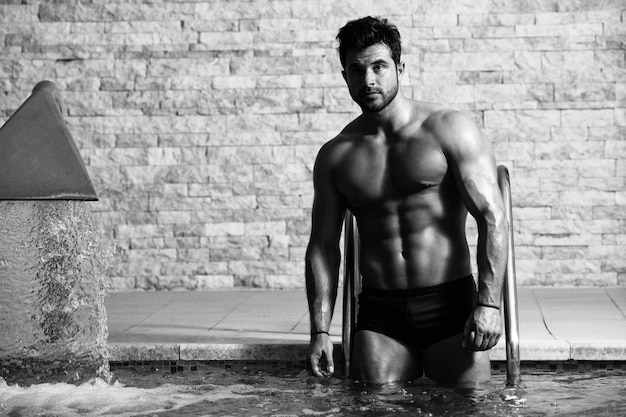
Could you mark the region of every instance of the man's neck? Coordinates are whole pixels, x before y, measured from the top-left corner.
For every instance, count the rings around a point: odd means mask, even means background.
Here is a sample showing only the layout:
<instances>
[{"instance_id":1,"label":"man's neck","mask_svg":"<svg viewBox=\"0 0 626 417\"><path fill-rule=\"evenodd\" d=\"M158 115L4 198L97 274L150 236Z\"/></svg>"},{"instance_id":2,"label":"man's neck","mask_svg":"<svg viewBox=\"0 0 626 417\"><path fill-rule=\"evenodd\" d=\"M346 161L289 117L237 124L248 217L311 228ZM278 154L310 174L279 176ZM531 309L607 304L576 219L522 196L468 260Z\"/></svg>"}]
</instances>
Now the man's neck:
<instances>
[{"instance_id":1,"label":"man's neck","mask_svg":"<svg viewBox=\"0 0 626 417\"><path fill-rule=\"evenodd\" d=\"M383 109L378 112L363 112L362 117L369 123L385 131L394 131L407 124L410 120L411 110L410 101L399 91L395 98Z\"/></svg>"}]
</instances>

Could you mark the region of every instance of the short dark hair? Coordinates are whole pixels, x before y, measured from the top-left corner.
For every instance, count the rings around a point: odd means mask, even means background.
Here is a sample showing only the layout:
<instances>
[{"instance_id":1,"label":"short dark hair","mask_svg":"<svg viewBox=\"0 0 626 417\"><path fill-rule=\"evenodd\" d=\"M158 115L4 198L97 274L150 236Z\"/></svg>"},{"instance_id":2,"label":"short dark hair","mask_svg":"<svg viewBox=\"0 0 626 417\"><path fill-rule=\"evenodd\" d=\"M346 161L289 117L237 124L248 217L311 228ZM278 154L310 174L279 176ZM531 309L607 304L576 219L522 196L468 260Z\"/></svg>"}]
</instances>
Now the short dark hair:
<instances>
[{"instance_id":1,"label":"short dark hair","mask_svg":"<svg viewBox=\"0 0 626 417\"><path fill-rule=\"evenodd\" d=\"M341 63L345 68L345 58L349 49L362 50L370 46L382 43L390 49L391 56L395 63L399 65L401 58L401 39L400 34L396 26L392 24L385 18L367 16L362 18L350 21L343 27L339 31L337 37L339 44L338 50Z\"/></svg>"}]
</instances>

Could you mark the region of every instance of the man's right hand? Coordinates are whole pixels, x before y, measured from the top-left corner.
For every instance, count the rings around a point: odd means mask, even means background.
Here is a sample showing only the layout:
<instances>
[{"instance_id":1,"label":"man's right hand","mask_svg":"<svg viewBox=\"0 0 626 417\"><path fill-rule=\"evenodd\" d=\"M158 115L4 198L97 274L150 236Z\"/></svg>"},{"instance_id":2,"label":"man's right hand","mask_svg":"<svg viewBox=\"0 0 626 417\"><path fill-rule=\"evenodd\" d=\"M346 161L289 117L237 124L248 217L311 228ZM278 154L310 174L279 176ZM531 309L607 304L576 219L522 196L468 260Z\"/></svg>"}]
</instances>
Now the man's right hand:
<instances>
[{"instance_id":1,"label":"man's right hand","mask_svg":"<svg viewBox=\"0 0 626 417\"><path fill-rule=\"evenodd\" d=\"M312 335L309 347L309 362L314 375L320 377L328 377L332 375L334 371L333 352L333 344L328 334L324 333L320 333L318 334Z\"/></svg>"}]
</instances>

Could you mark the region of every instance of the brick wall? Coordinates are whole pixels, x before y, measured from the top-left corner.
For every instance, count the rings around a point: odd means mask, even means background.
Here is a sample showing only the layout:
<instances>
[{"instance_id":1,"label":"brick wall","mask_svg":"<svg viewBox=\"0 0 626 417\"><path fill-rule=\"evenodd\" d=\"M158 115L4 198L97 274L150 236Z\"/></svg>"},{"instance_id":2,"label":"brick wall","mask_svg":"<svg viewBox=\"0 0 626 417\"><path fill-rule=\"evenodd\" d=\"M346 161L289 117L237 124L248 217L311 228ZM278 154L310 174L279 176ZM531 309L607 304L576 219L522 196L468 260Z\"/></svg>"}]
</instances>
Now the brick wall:
<instances>
[{"instance_id":1,"label":"brick wall","mask_svg":"<svg viewBox=\"0 0 626 417\"><path fill-rule=\"evenodd\" d=\"M57 84L65 100L67 119L101 200L91 205L95 219L118 250L110 275L112 289L198 289L244 287L303 287L303 256L310 228L311 170L318 148L358 113L342 81L334 40L337 29L350 19L368 14L387 16L400 27L408 73L403 86L406 96L440 102L468 112L492 139L498 160L512 172L518 278L520 285L623 285L626 281L626 194L624 190L626 143L625 7L623 0L381 1L342 0L156 1L0 1L0 116L4 122L28 96L35 83L46 78ZM475 237L475 228L469 223L470 236Z\"/></svg>"}]
</instances>

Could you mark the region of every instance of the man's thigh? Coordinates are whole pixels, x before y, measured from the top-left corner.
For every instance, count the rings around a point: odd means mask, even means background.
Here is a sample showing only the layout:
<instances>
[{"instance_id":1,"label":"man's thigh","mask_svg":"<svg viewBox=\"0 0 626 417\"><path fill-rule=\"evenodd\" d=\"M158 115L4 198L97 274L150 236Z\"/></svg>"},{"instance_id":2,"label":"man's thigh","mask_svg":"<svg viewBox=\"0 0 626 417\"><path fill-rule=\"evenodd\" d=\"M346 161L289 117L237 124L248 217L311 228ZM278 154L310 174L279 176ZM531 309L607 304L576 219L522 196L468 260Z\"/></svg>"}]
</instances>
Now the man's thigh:
<instances>
[{"instance_id":1,"label":"man's thigh","mask_svg":"<svg viewBox=\"0 0 626 417\"><path fill-rule=\"evenodd\" d=\"M459 334L445 339L429 346L423 350L423 356L425 376L430 378L441 384L457 385L461 386L466 385L471 385L477 382L486 382L490 380L491 376L491 369L488 351L475 352L462 348L462 335Z\"/></svg>"},{"instance_id":2,"label":"man's thigh","mask_svg":"<svg viewBox=\"0 0 626 417\"><path fill-rule=\"evenodd\" d=\"M356 332L353 346L351 372L352 378L359 381L371 383L382 383L400 380L411 380L421 377L423 373L423 369L419 351L403 343L382 334L366 330L361 330Z\"/></svg>"}]
</instances>

